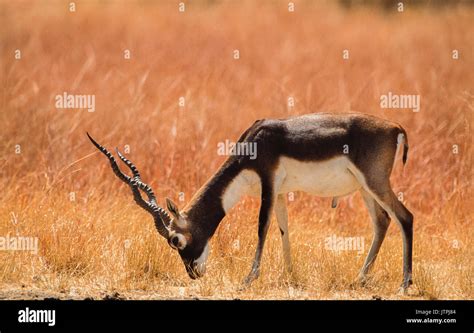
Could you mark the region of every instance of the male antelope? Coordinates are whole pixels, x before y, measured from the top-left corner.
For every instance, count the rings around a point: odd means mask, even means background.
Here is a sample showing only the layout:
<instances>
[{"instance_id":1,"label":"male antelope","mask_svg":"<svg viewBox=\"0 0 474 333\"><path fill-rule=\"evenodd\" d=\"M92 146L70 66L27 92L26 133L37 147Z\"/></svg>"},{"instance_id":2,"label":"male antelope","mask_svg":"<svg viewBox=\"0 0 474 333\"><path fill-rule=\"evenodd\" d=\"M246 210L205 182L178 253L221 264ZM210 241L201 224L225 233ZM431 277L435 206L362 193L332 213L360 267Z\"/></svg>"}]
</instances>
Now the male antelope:
<instances>
[{"instance_id":1,"label":"male antelope","mask_svg":"<svg viewBox=\"0 0 474 333\"><path fill-rule=\"evenodd\" d=\"M258 230L258 243L251 271L244 281L248 284L258 277L263 248L271 217L272 210L275 211L281 233L286 267L291 269L288 221L285 194L291 191L302 191L325 197L337 198L359 190L368 209L374 226L374 235L372 244L359 276L363 280L375 260L385 236L391 217L400 225L403 238L403 276L402 289L406 290L411 283L412 259L413 216L397 198L391 188L389 179L398 149L403 143L403 163L406 163L408 147L406 132L400 125L371 116L356 113L344 114L317 113L284 119L258 120L242 134L237 144L246 143L256 143L258 150L257 158L252 159L247 156L230 156L219 169L193 197L186 207L181 211L170 199L166 199L167 207L173 218L165 210L158 206L152 188L141 181L137 168L117 151L120 159L131 169L133 176L129 177L121 172L113 156L89 136L93 144L108 157L115 174L131 187L136 202L153 216L157 230L180 255L189 276L193 279L203 276L209 251L209 241L226 213L246 194L261 196ZM148 201L142 199L139 188L148 195Z\"/></svg>"}]
</instances>

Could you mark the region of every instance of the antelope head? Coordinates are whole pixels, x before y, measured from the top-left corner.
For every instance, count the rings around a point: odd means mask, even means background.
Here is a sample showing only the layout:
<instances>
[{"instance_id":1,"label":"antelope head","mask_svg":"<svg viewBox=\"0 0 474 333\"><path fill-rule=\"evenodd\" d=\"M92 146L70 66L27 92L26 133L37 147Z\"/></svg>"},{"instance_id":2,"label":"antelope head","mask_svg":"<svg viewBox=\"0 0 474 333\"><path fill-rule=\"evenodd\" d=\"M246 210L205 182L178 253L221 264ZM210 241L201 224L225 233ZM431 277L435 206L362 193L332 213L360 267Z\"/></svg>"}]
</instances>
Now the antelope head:
<instances>
[{"instance_id":1,"label":"antelope head","mask_svg":"<svg viewBox=\"0 0 474 333\"><path fill-rule=\"evenodd\" d=\"M131 177L123 173L120 169L113 155L105 148L98 143L87 133L88 136L93 145L107 157L113 170L114 174L131 188L135 202L142 208L152 215L158 233L166 239L168 243L173 249L177 250L185 266L187 272L190 278L195 279L201 277L205 272L205 265L209 250L207 241L199 241L200 237L193 237L193 231L186 215L180 212L177 206L170 199L166 198L167 207L172 216L157 204L156 198L154 192L150 186L142 181L139 171L134 164L123 156L116 147L116 151L122 162L133 172ZM147 195L148 200L143 199L140 189Z\"/></svg>"}]
</instances>

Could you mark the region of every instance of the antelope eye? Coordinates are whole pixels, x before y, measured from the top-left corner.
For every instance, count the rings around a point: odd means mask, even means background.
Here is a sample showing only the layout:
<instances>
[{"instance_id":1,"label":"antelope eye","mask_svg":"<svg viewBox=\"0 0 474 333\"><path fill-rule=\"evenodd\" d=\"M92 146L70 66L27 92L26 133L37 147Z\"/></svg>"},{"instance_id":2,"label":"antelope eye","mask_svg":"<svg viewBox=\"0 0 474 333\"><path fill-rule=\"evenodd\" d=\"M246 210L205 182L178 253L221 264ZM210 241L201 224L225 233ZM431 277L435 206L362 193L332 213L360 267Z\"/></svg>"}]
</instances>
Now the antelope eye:
<instances>
[{"instance_id":1,"label":"antelope eye","mask_svg":"<svg viewBox=\"0 0 474 333\"><path fill-rule=\"evenodd\" d=\"M186 241L185 237L181 234L177 233L179 234L174 234L168 241L170 246L175 249L179 250L183 250L186 246Z\"/></svg>"},{"instance_id":2,"label":"antelope eye","mask_svg":"<svg viewBox=\"0 0 474 333\"><path fill-rule=\"evenodd\" d=\"M179 246L179 237L176 235L172 237L171 242L172 246L174 246L176 248L180 247Z\"/></svg>"}]
</instances>

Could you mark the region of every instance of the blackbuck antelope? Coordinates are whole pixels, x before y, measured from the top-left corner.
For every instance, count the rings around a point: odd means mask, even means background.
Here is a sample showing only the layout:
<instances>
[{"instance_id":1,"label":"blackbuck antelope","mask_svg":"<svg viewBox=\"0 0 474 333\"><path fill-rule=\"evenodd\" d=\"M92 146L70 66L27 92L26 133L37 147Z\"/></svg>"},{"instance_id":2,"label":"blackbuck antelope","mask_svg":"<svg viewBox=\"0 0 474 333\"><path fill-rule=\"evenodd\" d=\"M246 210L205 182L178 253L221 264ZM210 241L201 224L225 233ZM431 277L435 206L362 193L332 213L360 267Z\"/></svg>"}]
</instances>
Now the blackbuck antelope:
<instances>
[{"instance_id":1,"label":"blackbuck antelope","mask_svg":"<svg viewBox=\"0 0 474 333\"><path fill-rule=\"evenodd\" d=\"M403 276L402 289L406 290L412 282L412 257L413 215L397 198L392 190L389 179L399 147L403 146L403 163L406 163L408 147L406 132L400 125L371 116L356 113L344 114L319 113L283 119L272 119L258 120L242 134L236 145L250 143L257 145L257 158L232 154L218 170L198 191L184 209L179 210L177 205L167 198L167 207L172 216L159 206L151 187L143 182L137 168L117 150L118 156L132 170L131 178L121 172L112 154L89 136L90 140L109 160L115 174L131 188L136 203L152 215L158 231L180 255L189 276L193 279L200 277L205 273L206 262L209 252L209 241L215 232L221 220L243 195L255 195L261 197L258 228L258 243L251 271L244 281L248 284L258 277L261 259L272 211L275 211L281 234L286 268L291 269L286 193L296 191L304 191L318 196L334 198L333 205L338 197L347 195L358 190L361 194L370 214L373 223L374 233L372 244L360 274L360 279L364 280L378 253L384 239L391 218L397 222L401 228L403 239ZM142 198L140 190L144 191L148 197L148 202Z\"/></svg>"}]
</instances>

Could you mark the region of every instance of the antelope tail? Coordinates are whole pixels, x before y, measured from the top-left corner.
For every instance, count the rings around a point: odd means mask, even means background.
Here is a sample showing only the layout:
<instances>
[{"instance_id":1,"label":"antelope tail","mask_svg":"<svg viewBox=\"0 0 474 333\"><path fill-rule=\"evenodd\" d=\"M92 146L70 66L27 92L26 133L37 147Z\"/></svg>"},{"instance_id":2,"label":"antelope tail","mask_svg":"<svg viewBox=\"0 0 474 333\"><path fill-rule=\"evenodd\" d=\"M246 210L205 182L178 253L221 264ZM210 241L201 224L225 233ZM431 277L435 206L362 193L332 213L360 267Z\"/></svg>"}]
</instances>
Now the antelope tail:
<instances>
[{"instance_id":1,"label":"antelope tail","mask_svg":"<svg viewBox=\"0 0 474 333\"><path fill-rule=\"evenodd\" d=\"M403 165L405 165L407 161L408 157L408 149L409 151L408 139L406 131L400 126L400 131L397 137L397 147L395 155L394 164L398 156L402 143L403 145L403 158L402 156Z\"/></svg>"}]
</instances>

